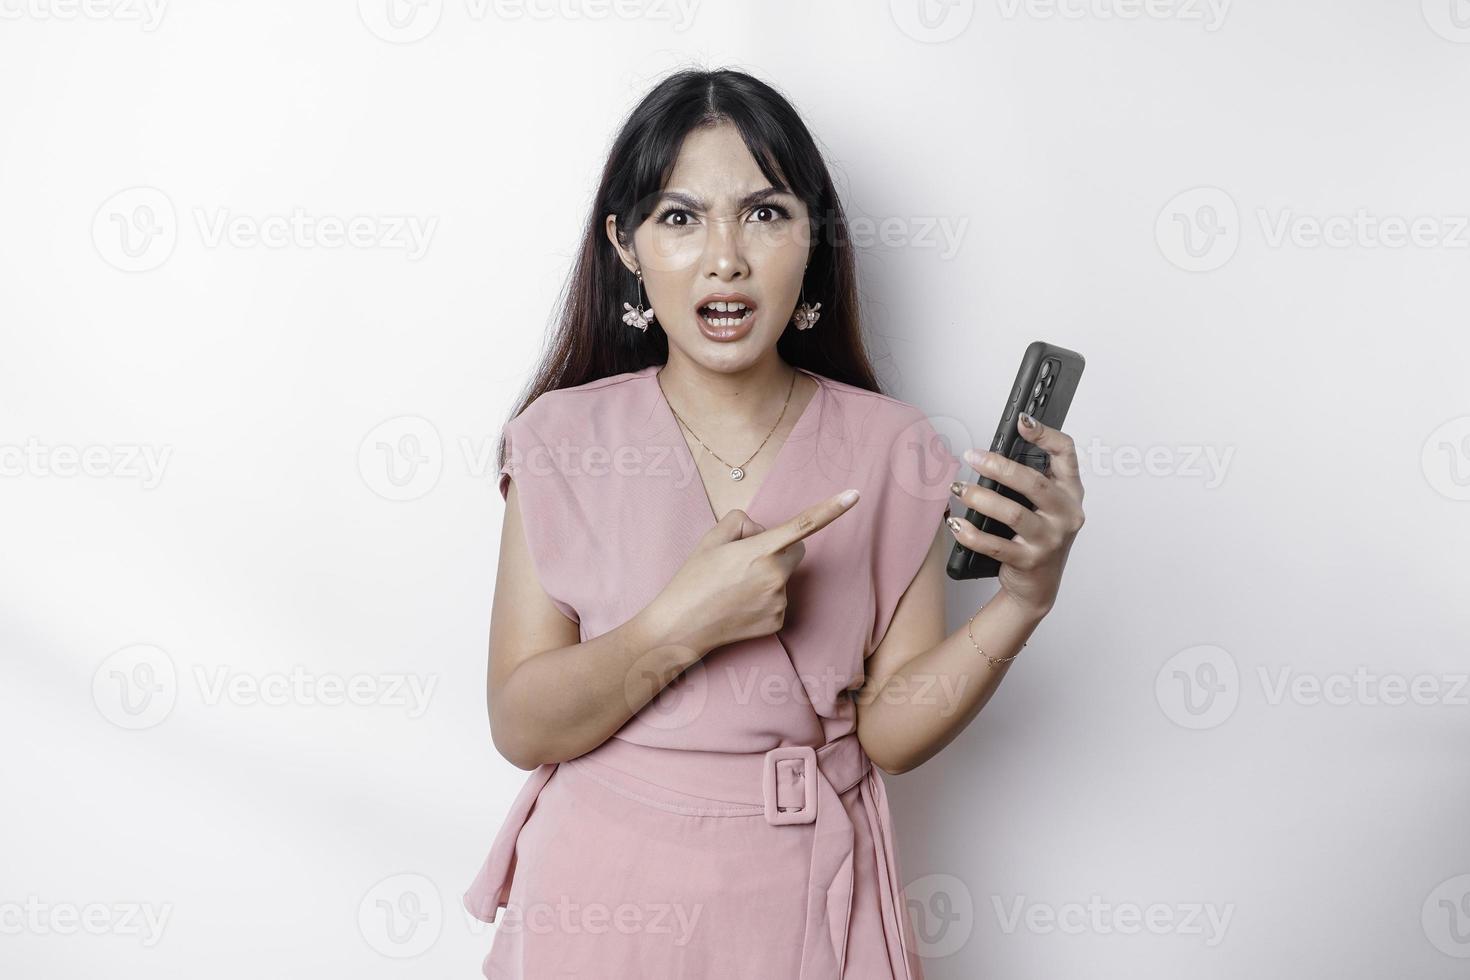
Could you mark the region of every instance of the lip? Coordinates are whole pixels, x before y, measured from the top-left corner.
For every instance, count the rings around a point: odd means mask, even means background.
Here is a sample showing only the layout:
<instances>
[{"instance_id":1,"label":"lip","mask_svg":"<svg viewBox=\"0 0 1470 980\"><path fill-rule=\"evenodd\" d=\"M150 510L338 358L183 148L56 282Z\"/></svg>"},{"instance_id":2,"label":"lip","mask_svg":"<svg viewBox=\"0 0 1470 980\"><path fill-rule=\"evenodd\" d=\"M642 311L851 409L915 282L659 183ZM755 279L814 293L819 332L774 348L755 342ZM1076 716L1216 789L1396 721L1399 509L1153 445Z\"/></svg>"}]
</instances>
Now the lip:
<instances>
[{"instance_id":1,"label":"lip","mask_svg":"<svg viewBox=\"0 0 1470 980\"><path fill-rule=\"evenodd\" d=\"M695 304L694 309L696 314L701 307L714 302L739 302L754 310L758 308L758 304L748 295L737 292L728 292L724 293L715 293L707 295Z\"/></svg>"},{"instance_id":2,"label":"lip","mask_svg":"<svg viewBox=\"0 0 1470 980\"><path fill-rule=\"evenodd\" d=\"M758 305L746 294L735 292L709 294L696 303L693 309L696 321L703 336L710 340L723 343L737 341L749 334L759 313ZM699 312L699 308L714 302L741 302L751 311L738 325L717 328L709 324Z\"/></svg>"}]
</instances>

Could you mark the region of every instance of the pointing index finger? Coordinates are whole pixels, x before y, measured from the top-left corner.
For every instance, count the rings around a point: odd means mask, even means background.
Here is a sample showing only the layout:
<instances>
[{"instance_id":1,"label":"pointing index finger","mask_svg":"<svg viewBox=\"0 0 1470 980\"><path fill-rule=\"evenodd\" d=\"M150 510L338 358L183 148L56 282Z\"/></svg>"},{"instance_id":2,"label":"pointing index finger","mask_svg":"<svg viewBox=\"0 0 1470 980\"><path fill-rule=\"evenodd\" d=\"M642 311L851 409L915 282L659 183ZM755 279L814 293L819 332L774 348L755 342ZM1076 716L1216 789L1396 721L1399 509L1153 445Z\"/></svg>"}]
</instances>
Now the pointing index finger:
<instances>
[{"instance_id":1,"label":"pointing index finger","mask_svg":"<svg viewBox=\"0 0 1470 980\"><path fill-rule=\"evenodd\" d=\"M829 524L855 504L859 495L857 489L849 489L805 508L791 518L757 535L752 538L773 553L781 550L798 541L803 540Z\"/></svg>"}]
</instances>

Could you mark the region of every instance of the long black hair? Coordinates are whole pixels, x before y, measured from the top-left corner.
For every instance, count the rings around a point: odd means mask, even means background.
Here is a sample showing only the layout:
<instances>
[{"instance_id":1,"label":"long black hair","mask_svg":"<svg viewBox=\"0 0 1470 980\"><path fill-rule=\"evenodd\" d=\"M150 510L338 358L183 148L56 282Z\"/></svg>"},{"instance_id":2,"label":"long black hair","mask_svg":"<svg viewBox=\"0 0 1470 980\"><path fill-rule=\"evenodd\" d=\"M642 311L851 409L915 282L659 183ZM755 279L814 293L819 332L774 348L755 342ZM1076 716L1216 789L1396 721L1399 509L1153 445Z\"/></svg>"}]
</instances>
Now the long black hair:
<instances>
[{"instance_id":1,"label":"long black hair","mask_svg":"<svg viewBox=\"0 0 1470 980\"><path fill-rule=\"evenodd\" d=\"M629 114L612 144L586 225L574 269L562 298L558 325L531 382L512 413L512 418L543 393L666 362L669 340L657 320L644 332L622 322L623 301L638 303L637 282L606 237L605 215L615 214L620 235L647 219L673 168L685 136L696 129L728 121L735 125L765 177L776 187L785 187L804 202L810 216L813 248L802 285L808 301L821 303L821 322L811 330L786 329L776 349L786 362L869 391L881 392L861 337L854 258L844 214L825 162L810 133L791 103L770 85L740 70L678 69L654 87Z\"/></svg>"}]
</instances>

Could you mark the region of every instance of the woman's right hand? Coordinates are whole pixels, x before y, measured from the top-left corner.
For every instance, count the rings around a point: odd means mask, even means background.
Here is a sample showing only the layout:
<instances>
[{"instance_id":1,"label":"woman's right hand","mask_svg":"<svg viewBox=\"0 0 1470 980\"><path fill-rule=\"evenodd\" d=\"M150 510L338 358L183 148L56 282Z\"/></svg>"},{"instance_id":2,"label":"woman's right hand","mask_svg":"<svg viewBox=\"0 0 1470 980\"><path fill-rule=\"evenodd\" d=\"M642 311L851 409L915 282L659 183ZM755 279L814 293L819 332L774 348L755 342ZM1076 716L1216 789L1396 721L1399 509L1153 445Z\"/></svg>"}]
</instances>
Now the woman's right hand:
<instances>
[{"instance_id":1,"label":"woman's right hand","mask_svg":"<svg viewBox=\"0 0 1470 980\"><path fill-rule=\"evenodd\" d=\"M772 634L784 626L787 582L805 554L804 539L832 522L857 502L857 490L848 490L811 505L781 524L766 530L740 509L728 511L700 540L677 573L643 613L663 642L689 648L691 663L714 648L746 639Z\"/></svg>"}]
</instances>

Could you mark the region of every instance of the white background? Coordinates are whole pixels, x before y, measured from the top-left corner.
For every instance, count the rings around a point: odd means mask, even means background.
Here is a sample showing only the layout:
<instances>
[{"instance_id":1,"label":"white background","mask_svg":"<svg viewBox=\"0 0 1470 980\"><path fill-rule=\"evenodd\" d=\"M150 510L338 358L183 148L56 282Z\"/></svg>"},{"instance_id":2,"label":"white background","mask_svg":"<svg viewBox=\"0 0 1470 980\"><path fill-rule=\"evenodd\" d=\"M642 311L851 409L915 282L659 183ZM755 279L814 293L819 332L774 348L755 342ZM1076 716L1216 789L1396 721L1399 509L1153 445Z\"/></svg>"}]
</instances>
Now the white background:
<instances>
[{"instance_id":1,"label":"white background","mask_svg":"<svg viewBox=\"0 0 1470 980\"><path fill-rule=\"evenodd\" d=\"M473 977L494 930L465 918L458 905L524 775L493 752L484 710L485 637L503 507L493 485L495 438L540 349L608 143L625 111L669 68L738 65L792 97L824 147L863 246L862 283L874 357L888 390L983 444L1026 342L1039 337L1084 352L1089 366L1067 427L1083 449L1088 515L1056 607L974 726L921 770L889 781L906 877L932 978L1465 977L1470 968L1465 565L1470 468L1467 338L1470 5L1458 0L1199 2L764 3L426 4L392 26L379 2L69 6L62 0L0 0L0 487L1 971L8 977ZM364 241L331 248L329 228L273 244L213 233L220 219L266 229L298 209L309 222L366 219ZM260 698L251 689L299 670L309 683L367 684L350 704L321 704L318 686ZM995 585L953 585L950 624L958 628ZM1128 909L1152 907L1158 931L1131 925ZM397 221L425 232L406 249Z\"/></svg>"}]
</instances>

